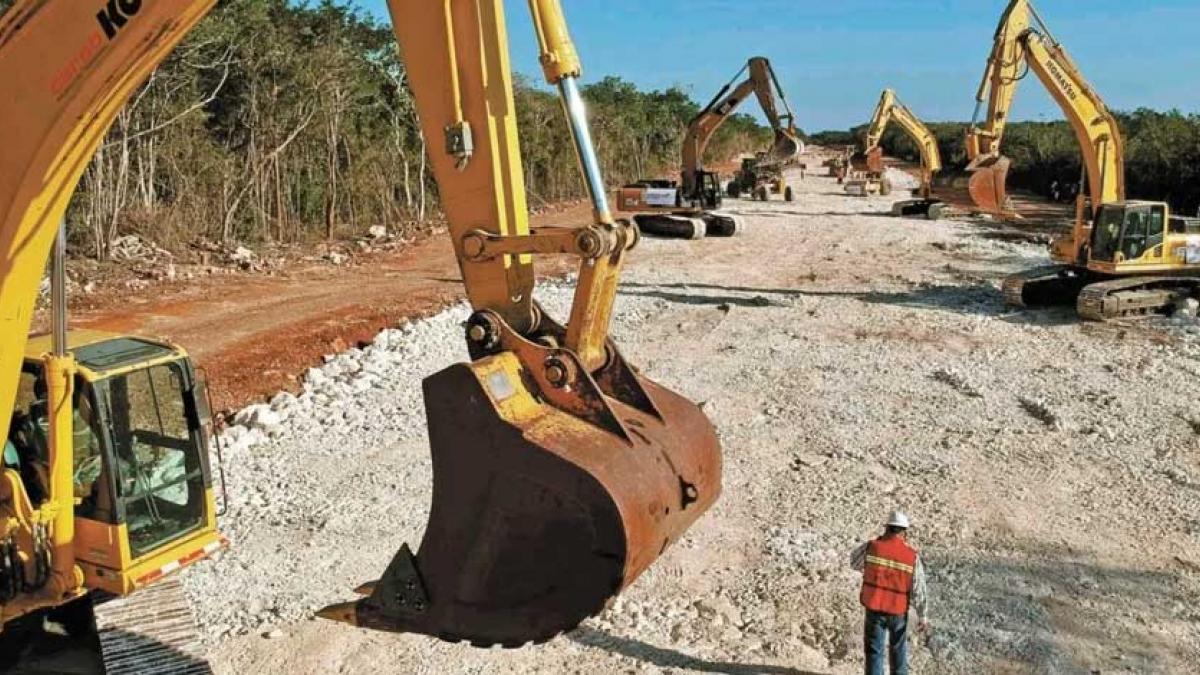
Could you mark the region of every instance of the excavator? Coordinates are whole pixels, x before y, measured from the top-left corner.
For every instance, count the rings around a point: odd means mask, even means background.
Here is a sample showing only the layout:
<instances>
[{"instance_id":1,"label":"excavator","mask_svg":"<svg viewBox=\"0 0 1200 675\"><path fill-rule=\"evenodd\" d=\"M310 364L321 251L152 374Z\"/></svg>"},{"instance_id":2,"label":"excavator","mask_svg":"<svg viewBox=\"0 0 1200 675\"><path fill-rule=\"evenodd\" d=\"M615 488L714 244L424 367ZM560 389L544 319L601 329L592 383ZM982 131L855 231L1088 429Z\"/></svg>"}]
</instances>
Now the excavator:
<instances>
[{"instance_id":1,"label":"excavator","mask_svg":"<svg viewBox=\"0 0 1200 675\"><path fill-rule=\"evenodd\" d=\"M845 185L846 192L862 195L878 193L885 196L891 193L892 185L887 176L880 143L889 124L894 121L918 147L921 155L921 184L914 193L915 199L899 201L893 205L893 214L899 216L923 216L931 220L939 220L945 211L945 203L933 196L933 180L943 167L936 137L920 119L899 100L892 89L884 89L867 131L862 151L852 158L856 170L864 173L864 178L848 181Z\"/></svg>"},{"instance_id":2,"label":"excavator","mask_svg":"<svg viewBox=\"0 0 1200 675\"><path fill-rule=\"evenodd\" d=\"M618 211L635 214L633 218L642 231L659 236L694 238L735 235L741 227L736 217L719 212L723 193L718 174L704 169L703 159L706 148L715 133L751 95L755 94L774 132L774 141L771 151L755 164L757 181L750 191L766 199L767 192L759 188L768 187L771 192L785 193L787 187L783 179L783 167L803 152L804 144L795 125L795 117L769 59L754 56L689 123L683 143L681 181L645 180L622 188L618 194ZM776 93L786 112L781 115L775 99Z\"/></svg>"},{"instance_id":3,"label":"excavator","mask_svg":"<svg viewBox=\"0 0 1200 675\"><path fill-rule=\"evenodd\" d=\"M420 547L401 546L379 578L359 588L360 598L323 609L319 616L369 629L416 633L473 644L514 646L549 639L596 613L633 582L717 500L721 487L721 453L714 428L697 405L652 381L626 360L608 333L620 272L639 238L635 225L612 217L578 82L582 68L558 0L529 0L545 77L559 92L594 216L588 227L529 227L503 0L388 0L398 39L473 314L464 330L471 360L430 376L423 384L434 474L431 515ZM62 258L64 216L82 173L121 108L176 45L215 5L214 0L109 1L19 0L0 19L0 76L8 93L0 107L8 145L0 158L0 410L0 436L8 440L0 483L0 632L86 599L122 604L120 618L102 617L104 603L95 608L95 622L134 636L162 618L156 602L127 604L170 584L180 569L212 555L226 544L217 531L212 469L205 431L209 416L204 386L183 350L162 340L67 331L63 298L55 302L53 337L28 339L37 292L52 244ZM535 300L534 257L547 254L571 255L581 259L576 292L567 322L558 323ZM117 644L108 672L203 672L206 666L154 661L181 653L170 645L147 657L147 644L174 639L154 632L135 644Z\"/></svg>"},{"instance_id":4,"label":"excavator","mask_svg":"<svg viewBox=\"0 0 1200 675\"><path fill-rule=\"evenodd\" d=\"M1028 0L1012 0L1003 14L977 97L976 120L967 133L971 197L981 209L1002 216L1012 213L1006 187L1011 161L1000 153L1003 136L1019 81L1031 70L1062 109L1080 145L1086 190L1080 190L1071 232L1052 241L1050 254L1055 264L1012 275L1002 283L1006 304L1016 307L1074 304L1081 318L1100 321L1171 312L1183 300L1200 297L1200 220L1173 214L1168 203L1126 200L1123 139L1116 119ZM986 100L989 114L983 124L978 123L979 112Z\"/></svg>"}]
</instances>

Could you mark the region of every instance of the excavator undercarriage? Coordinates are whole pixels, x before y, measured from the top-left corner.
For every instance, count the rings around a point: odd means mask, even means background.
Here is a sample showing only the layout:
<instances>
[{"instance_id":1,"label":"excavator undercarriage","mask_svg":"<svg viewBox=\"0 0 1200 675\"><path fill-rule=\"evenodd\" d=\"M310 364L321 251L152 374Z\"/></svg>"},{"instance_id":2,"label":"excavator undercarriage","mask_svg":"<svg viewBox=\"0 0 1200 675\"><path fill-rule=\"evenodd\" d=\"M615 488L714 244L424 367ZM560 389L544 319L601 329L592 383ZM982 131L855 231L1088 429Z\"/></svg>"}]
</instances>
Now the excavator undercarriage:
<instances>
[{"instance_id":1,"label":"excavator undercarriage","mask_svg":"<svg viewBox=\"0 0 1200 675\"><path fill-rule=\"evenodd\" d=\"M1033 269L1011 275L1004 280L1002 288L1006 305L1017 308L1074 307L1081 318L1092 321L1107 321L1140 318L1171 313L1184 301L1190 298L1200 298L1200 276L1148 276L1114 277L1090 273L1086 269L1070 265L1053 265Z\"/></svg>"}]
</instances>

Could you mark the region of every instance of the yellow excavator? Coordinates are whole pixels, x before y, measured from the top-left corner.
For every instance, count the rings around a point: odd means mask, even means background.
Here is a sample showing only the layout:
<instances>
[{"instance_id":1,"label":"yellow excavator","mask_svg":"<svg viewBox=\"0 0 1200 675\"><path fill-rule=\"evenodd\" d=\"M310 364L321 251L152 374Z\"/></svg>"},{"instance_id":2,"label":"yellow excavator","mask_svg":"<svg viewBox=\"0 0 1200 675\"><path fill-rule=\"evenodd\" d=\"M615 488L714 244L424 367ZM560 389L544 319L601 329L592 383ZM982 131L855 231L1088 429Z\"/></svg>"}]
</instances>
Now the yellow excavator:
<instances>
[{"instance_id":1,"label":"yellow excavator","mask_svg":"<svg viewBox=\"0 0 1200 675\"><path fill-rule=\"evenodd\" d=\"M769 60L754 56L690 122L683 143L681 181L642 180L618 191L618 211L631 214L642 231L658 236L696 238L706 236L734 236L742 225L735 216L719 212L723 194L719 174L704 169L703 156L712 137L752 94L756 95L774 133L774 141L770 152L756 161L754 167L755 183L747 191L765 200L769 192L786 195L788 189L783 178L783 167L803 152L804 146L795 123L795 116ZM786 112L781 115L775 99L777 94Z\"/></svg>"},{"instance_id":2,"label":"yellow excavator","mask_svg":"<svg viewBox=\"0 0 1200 675\"><path fill-rule=\"evenodd\" d=\"M611 215L578 84L581 66L558 0L530 0L545 77L559 90L595 218L589 227L530 228L526 204L503 0L388 0L418 111L473 314L464 333L472 360L432 375L423 383L435 479L430 520L418 551L402 546L380 578L359 589L365 597L321 611L321 616L368 628L511 646L546 640L577 625L637 579L719 497L722 456L714 430L698 406L648 379L625 360L608 334L620 272L639 232ZM7 95L0 111L7 142L0 164L0 410L0 436L8 440L0 485L0 631L99 592L131 600L168 584L177 570L213 553L224 544L216 529L212 471L204 430L209 412L203 386L183 351L161 340L68 332L60 298L52 340L27 338L41 275L77 182L119 110L155 68L214 5L214 0L109 1L19 0L0 19L0 73ZM567 323L557 323L535 302L534 256L565 253L582 259L575 297ZM118 644L127 673L160 666ZM118 632L142 630L141 612L127 606Z\"/></svg>"},{"instance_id":3,"label":"yellow excavator","mask_svg":"<svg viewBox=\"0 0 1200 675\"><path fill-rule=\"evenodd\" d=\"M1050 246L1053 265L1013 275L1002 284L1006 303L1015 307L1074 304L1082 318L1099 321L1173 311L1181 301L1200 297L1200 220L1172 214L1168 203L1126 200L1123 142L1118 122L1028 0L1013 0L1004 12L977 99L976 116L986 100L989 112L983 124L972 123L967 139L971 195L977 206L996 215L1011 214L1006 188L1010 160L1000 153L1004 132L1019 81L1031 70L1059 104L1079 142L1087 190L1080 190L1071 234L1055 239Z\"/></svg>"},{"instance_id":4,"label":"yellow excavator","mask_svg":"<svg viewBox=\"0 0 1200 675\"><path fill-rule=\"evenodd\" d=\"M845 188L848 193L860 195L874 194L889 195L892 190L891 182L886 176L886 168L880 143L890 123L895 122L919 148L921 159L921 183L914 193L915 199L899 201L893 205L893 213L898 216L923 216L931 220L940 220L946 207L945 203L933 196L933 181L942 168L941 156L936 137L922 121L898 99L893 89L884 89L866 133L862 150L852 158L855 170L864 173L862 178L846 182Z\"/></svg>"}]
</instances>

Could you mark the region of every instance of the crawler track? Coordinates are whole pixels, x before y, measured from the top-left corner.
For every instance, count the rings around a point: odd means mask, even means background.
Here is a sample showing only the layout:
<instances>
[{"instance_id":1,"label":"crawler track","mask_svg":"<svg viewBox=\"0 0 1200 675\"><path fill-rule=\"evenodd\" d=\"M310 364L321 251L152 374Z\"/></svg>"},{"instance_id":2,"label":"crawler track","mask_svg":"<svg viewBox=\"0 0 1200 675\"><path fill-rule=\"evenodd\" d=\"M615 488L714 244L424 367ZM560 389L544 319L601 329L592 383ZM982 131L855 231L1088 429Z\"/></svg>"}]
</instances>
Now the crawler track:
<instances>
[{"instance_id":1,"label":"crawler track","mask_svg":"<svg viewBox=\"0 0 1200 675\"><path fill-rule=\"evenodd\" d=\"M167 578L128 597L96 602L95 614L104 664L108 675L211 675L212 671L205 658L189 602L178 578Z\"/></svg>"},{"instance_id":2,"label":"crawler track","mask_svg":"<svg viewBox=\"0 0 1200 675\"><path fill-rule=\"evenodd\" d=\"M1169 313L1178 301L1187 297L1200 297L1200 277L1131 277L1091 284L1082 290L1077 300L1077 311L1082 318L1094 321L1106 321L1125 318L1133 318L1154 314Z\"/></svg>"},{"instance_id":3,"label":"crawler track","mask_svg":"<svg viewBox=\"0 0 1200 675\"><path fill-rule=\"evenodd\" d=\"M1002 288L1005 304L1011 307L1030 308L1073 305L1088 281L1087 275L1081 275L1077 269L1067 265L1053 265L1033 269L1011 275L1004 280Z\"/></svg>"},{"instance_id":4,"label":"crawler track","mask_svg":"<svg viewBox=\"0 0 1200 675\"><path fill-rule=\"evenodd\" d=\"M639 214L634 217L635 222L643 233L658 237L695 240L707 237L732 237L737 235L744 229L740 217L716 211L699 213L695 215L671 214Z\"/></svg>"}]
</instances>

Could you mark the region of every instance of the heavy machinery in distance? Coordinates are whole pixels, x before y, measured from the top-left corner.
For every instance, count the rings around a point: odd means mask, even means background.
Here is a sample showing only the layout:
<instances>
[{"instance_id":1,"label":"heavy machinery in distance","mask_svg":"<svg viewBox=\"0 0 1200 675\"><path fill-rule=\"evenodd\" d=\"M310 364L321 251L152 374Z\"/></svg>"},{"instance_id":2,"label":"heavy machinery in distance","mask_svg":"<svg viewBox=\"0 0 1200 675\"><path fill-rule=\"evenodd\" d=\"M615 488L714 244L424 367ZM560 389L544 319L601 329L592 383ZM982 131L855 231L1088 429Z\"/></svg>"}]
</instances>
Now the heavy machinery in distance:
<instances>
[{"instance_id":1,"label":"heavy machinery in distance","mask_svg":"<svg viewBox=\"0 0 1200 675\"><path fill-rule=\"evenodd\" d=\"M723 191L718 173L704 169L703 158L711 138L751 95L755 94L774 133L772 149L757 166L755 184L751 192L758 193L760 185L772 192L786 193L786 185L782 179L783 168L803 151L804 145L795 123L795 116L769 60L754 56L689 123L683 143L680 181L662 180L641 180L618 191L618 211L633 214L633 219L644 232L660 236L699 238L705 236L733 236L741 227L736 216L721 213ZM775 98L777 94L785 112L781 115Z\"/></svg>"},{"instance_id":2,"label":"heavy machinery in distance","mask_svg":"<svg viewBox=\"0 0 1200 675\"><path fill-rule=\"evenodd\" d=\"M729 197L739 198L743 195L749 195L754 199L760 201L769 201L771 195L782 195L785 202L793 202L795 198L794 188L787 183L785 172L787 164L773 160L767 152L759 152L751 157L744 157L738 170L731 181L727 184L726 191Z\"/></svg>"},{"instance_id":3,"label":"heavy machinery in distance","mask_svg":"<svg viewBox=\"0 0 1200 675\"><path fill-rule=\"evenodd\" d=\"M1183 300L1200 297L1200 220L1172 214L1167 203L1126 200L1123 142L1118 122L1028 0L1012 0L1003 15L977 98L977 113L986 100L989 114L983 124L973 124L967 136L971 197L980 208L1000 216L1011 212L1006 187L1010 161L1000 153L1004 132L1018 84L1028 68L1037 76L1063 111L1078 140L1087 190L1080 189L1071 234L1056 238L1050 246L1053 265L1012 275L1002 284L1006 303L1017 307L1073 304L1084 319L1105 320L1172 311Z\"/></svg>"},{"instance_id":4,"label":"heavy machinery in distance","mask_svg":"<svg viewBox=\"0 0 1200 675\"><path fill-rule=\"evenodd\" d=\"M587 227L533 229L529 227L502 0L388 0L417 108L470 302L475 310L465 334L472 360L427 378L424 388L434 470L433 505L423 541L416 552L403 545L379 581L362 587L366 598L322 610L321 616L368 628L511 646L549 639L595 613L634 580L718 498L722 457L715 431L698 406L649 380L625 360L608 334L620 271L638 240L636 227L612 218L578 86L581 66L557 0L530 0L545 76L559 90L595 215ZM0 623L58 610L93 590L135 597L164 584L163 577L220 547L204 434L207 410L204 388L181 349L156 340L55 331L55 345L27 339L42 271L76 185L118 112L159 63L215 4L214 0L164 0L124 12L119 28L108 14L68 0L20 0L0 18L0 71L10 94L0 116L11 136L0 173L0 324L0 409L23 413L16 427L0 415L0 431L22 443L0 480L0 568L4 581ZM575 298L566 325L557 323L535 303L533 255L572 254L582 259Z\"/></svg>"},{"instance_id":5,"label":"heavy machinery in distance","mask_svg":"<svg viewBox=\"0 0 1200 675\"><path fill-rule=\"evenodd\" d=\"M921 160L921 174L920 185L914 192L914 199L900 201L893 204L893 214L900 216L923 216L931 220L937 220L942 216L946 206L944 202L933 196L934 180L942 168L941 156L936 137L922 121L898 99L893 89L884 89L866 133L862 150L852 157L853 168L862 173L862 177L845 183L845 188L848 193L863 195L872 194L889 195L893 187L886 175L886 168L880 143L890 123L895 122L919 149Z\"/></svg>"}]
</instances>

